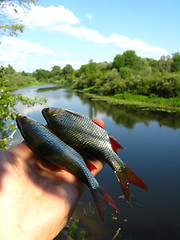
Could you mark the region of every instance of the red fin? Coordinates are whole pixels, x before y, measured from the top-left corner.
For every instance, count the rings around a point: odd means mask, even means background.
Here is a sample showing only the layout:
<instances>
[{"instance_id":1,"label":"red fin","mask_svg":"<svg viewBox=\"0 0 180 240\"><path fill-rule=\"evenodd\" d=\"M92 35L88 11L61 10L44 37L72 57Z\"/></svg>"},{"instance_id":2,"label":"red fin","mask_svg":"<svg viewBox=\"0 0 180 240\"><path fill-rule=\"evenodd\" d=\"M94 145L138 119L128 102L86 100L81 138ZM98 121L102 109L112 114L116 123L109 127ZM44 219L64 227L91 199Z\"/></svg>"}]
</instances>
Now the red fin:
<instances>
[{"instance_id":1,"label":"red fin","mask_svg":"<svg viewBox=\"0 0 180 240\"><path fill-rule=\"evenodd\" d=\"M117 141L113 136L109 136L110 141L113 149L116 154L118 153L116 152L120 149L123 150L124 149Z\"/></svg>"},{"instance_id":2,"label":"red fin","mask_svg":"<svg viewBox=\"0 0 180 240\"><path fill-rule=\"evenodd\" d=\"M96 169L97 169L95 165L93 164L91 163L93 162L87 161L86 160L86 165L87 167L90 171Z\"/></svg>"},{"instance_id":3,"label":"red fin","mask_svg":"<svg viewBox=\"0 0 180 240\"><path fill-rule=\"evenodd\" d=\"M116 204L109 194L104 190L102 186L99 186L99 187L95 189L91 188L90 189L95 202L97 208L100 216L103 222L104 220L104 201L105 201L113 208L114 208L117 213L119 213L119 210Z\"/></svg>"},{"instance_id":4,"label":"red fin","mask_svg":"<svg viewBox=\"0 0 180 240\"><path fill-rule=\"evenodd\" d=\"M130 183L142 188L145 190L149 191L148 187L147 187L141 179L129 168L125 165L124 169L118 172L115 172L119 182L122 190L126 199L129 203L130 199L129 186L129 182Z\"/></svg>"},{"instance_id":5,"label":"red fin","mask_svg":"<svg viewBox=\"0 0 180 240\"><path fill-rule=\"evenodd\" d=\"M91 121L93 122L98 126L104 129L104 127L103 126L99 124L99 120L98 123L95 118L94 120Z\"/></svg>"}]
</instances>

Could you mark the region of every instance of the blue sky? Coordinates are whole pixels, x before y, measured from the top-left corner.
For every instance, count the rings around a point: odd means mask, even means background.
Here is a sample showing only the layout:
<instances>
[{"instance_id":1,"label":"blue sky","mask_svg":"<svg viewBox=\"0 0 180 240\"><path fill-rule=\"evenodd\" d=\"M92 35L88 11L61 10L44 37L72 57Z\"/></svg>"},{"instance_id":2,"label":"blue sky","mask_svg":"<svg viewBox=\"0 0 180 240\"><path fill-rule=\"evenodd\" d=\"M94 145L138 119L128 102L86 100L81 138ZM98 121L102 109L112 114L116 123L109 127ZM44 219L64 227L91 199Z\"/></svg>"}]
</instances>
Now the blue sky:
<instances>
[{"instance_id":1,"label":"blue sky","mask_svg":"<svg viewBox=\"0 0 180 240\"><path fill-rule=\"evenodd\" d=\"M108 61L112 61L116 54L121 54L127 50L134 50L138 56L158 59L162 56L166 56L176 52L180 52L180 0L125 0L110 0L112 1L96 0L87 1L81 0L56 0L52 1L46 0L39 0L40 6L33 7L25 14L21 7L18 8L18 16L16 16L25 26L25 31L17 37L12 37L1 35L0 56L0 65L6 66L10 64L18 71L32 72L39 68L51 70L54 65L59 65L62 69L66 64L70 64L76 69L82 65L88 63L90 59L97 62ZM6 14L10 17L15 18L13 11L7 7Z\"/></svg>"}]
</instances>

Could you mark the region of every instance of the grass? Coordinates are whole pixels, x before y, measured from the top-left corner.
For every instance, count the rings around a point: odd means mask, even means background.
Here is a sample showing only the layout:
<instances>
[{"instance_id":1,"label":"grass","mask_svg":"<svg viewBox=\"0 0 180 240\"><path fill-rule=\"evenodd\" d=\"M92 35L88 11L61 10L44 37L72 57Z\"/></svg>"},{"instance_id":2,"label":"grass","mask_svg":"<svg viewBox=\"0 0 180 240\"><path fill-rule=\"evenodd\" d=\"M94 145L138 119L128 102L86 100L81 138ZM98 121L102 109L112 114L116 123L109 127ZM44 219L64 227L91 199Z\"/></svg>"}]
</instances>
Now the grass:
<instances>
[{"instance_id":1,"label":"grass","mask_svg":"<svg viewBox=\"0 0 180 240\"><path fill-rule=\"evenodd\" d=\"M126 94L116 94L118 95L114 95L113 98L121 100L126 100L134 102L135 101L149 103L157 104L162 105L164 105L176 107L180 107L180 98L170 98L154 97L144 96L140 95Z\"/></svg>"},{"instance_id":2,"label":"grass","mask_svg":"<svg viewBox=\"0 0 180 240\"><path fill-rule=\"evenodd\" d=\"M4 88L8 91L13 91L18 89L22 87L27 87L35 85L42 85L46 83L44 82L38 81L30 74L27 76L23 76L19 73L12 73L14 74L9 74L5 75L5 82L6 86Z\"/></svg>"},{"instance_id":3,"label":"grass","mask_svg":"<svg viewBox=\"0 0 180 240\"><path fill-rule=\"evenodd\" d=\"M35 81L36 82L27 83L29 84L21 85L22 86L18 85L10 86L6 87L6 90L12 92L10 91L14 91L22 87L28 87L38 85L42 85L47 84L45 82L41 82Z\"/></svg>"},{"instance_id":4,"label":"grass","mask_svg":"<svg viewBox=\"0 0 180 240\"><path fill-rule=\"evenodd\" d=\"M93 100L100 101L104 101L113 105L126 105L134 107L137 107L146 110L166 111L167 112L175 112L180 111L180 98L164 98L153 96L149 97L149 96L138 95L130 94L117 94L113 96L99 96L95 94L92 94L87 91L81 91L86 94Z\"/></svg>"}]
</instances>

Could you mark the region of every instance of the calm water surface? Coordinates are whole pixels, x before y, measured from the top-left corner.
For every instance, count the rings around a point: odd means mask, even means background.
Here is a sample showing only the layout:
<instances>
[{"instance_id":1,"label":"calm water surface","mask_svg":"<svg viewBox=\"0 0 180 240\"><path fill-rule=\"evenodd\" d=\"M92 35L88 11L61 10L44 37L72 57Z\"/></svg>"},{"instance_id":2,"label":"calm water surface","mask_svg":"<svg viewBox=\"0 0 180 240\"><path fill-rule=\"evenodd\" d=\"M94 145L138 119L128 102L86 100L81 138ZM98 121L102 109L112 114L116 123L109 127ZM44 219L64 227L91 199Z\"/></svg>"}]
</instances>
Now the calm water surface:
<instances>
[{"instance_id":1,"label":"calm water surface","mask_svg":"<svg viewBox=\"0 0 180 240\"><path fill-rule=\"evenodd\" d=\"M105 129L118 140L119 143L124 147L124 151L119 151L118 154L121 158L147 185L150 189L150 192L146 192L139 188L131 185L130 191L131 193L132 208L120 197L122 194L119 184L113 172L109 166L105 166L97 178L101 184L114 199L118 206L121 214L117 214L107 205L105 205L104 219L104 223L100 220L89 190L85 190L74 213L73 217L79 219L77 225L79 234L86 234L86 239L109 240L113 238L120 227L121 229L115 239L132 240L152 240L169 239L171 240L180 239L180 137L180 114L145 111L118 106L111 106L106 103L92 101L86 97L69 91L65 89L60 89L50 88L54 85L46 85L40 87L35 86L21 89L15 92L31 97L39 96L48 99L48 102L42 106L38 105L28 108L20 104L17 105L17 109L22 114L35 119L40 122L46 123L41 114L42 107L62 107L93 118L100 118L104 120L106 126ZM13 144L19 143L22 139L18 131L17 131L14 137ZM55 239L65 239L65 232L63 232Z\"/></svg>"}]
</instances>

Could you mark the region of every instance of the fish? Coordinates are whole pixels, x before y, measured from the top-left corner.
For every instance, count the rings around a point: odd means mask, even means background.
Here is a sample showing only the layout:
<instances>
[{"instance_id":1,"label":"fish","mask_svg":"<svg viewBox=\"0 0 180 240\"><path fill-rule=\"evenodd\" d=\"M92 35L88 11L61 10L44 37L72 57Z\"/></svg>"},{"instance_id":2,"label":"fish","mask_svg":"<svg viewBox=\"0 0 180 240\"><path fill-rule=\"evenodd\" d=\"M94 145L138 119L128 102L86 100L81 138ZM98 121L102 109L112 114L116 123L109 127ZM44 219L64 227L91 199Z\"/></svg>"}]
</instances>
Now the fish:
<instances>
[{"instance_id":1,"label":"fish","mask_svg":"<svg viewBox=\"0 0 180 240\"><path fill-rule=\"evenodd\" d=\"M133 184L149 192L149 190L145 183L123 162L117 154L117 150L124 148L112 137L110 137L107 131L99 126L96 122L90 119L89 117L78 114L62 108L49 108L45 108L41 111L46 121L49 128L51 128L54 133L66 143L78 152L84 159L97 158L104 161L113 169L120 184L123 193L126 199L130 204L130 195L129 184Z\"/></svg>"},{"instance_id":2,"label":"fish","mask_svg":"<svg viewBox=\"0 0 180 240\"><path fill-rule=\"evenodd\" d=\"M114 208L117 213L119 213L119 209L114 201L111 197L98 182L87 167L84 160L80 154L64 142L59 138L50 130L47 127L33 119L21 115L16 118L17 125L20 131L20 132L28 146L38 155L43 159L51 164L55 164L53 165L60 168L63 166L66 170L70 172L80 179L86 184L90 191L92 195L94 200L100 216L103 221L104 217L104 201L108 203L112 208Z\"/></svg>"}]
</instances>

